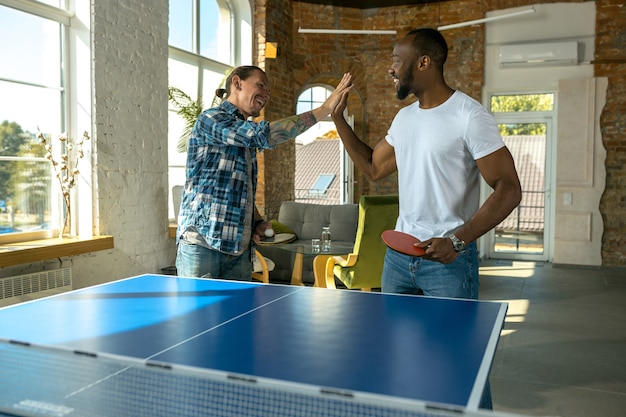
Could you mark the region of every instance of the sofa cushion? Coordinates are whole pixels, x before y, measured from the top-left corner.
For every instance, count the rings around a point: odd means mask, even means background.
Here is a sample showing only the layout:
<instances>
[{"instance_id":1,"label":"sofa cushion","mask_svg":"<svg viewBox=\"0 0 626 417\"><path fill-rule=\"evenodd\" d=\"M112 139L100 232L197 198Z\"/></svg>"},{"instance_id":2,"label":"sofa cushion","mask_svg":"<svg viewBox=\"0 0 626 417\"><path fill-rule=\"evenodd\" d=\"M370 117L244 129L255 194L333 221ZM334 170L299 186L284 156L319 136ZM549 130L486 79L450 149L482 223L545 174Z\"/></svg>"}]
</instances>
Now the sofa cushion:
<instances>
[{"instance_id":1,"label":"sofa cushion","mask_svg":"<svg viewBox=\"0 0 626 417\"><path fill-rule=\"evenodd\" d=\"M331 236L332 240L350 242L354 242L355 238L358 219L358 204L330 205L313 204L288 201L282 203L279 213L278 221L291 228L296 235L301 240L308 240L321 237L322 227L330 226Z\"/></svg>"},{"instance_id":2,"label":"sofa cushion","mask_svg":"<svg viewBox=\"0 0 626 417\"><path fill-rule=\"evenodd\" d=\"M298 238L295 242L299 242L309 247L313 238L321 238L322 227L329 226L331 230L331 237L334 242L346 242L354 244L358 224L359 204L327 205L304 203L289 201L281 204L277 221L283 225L291 229ZM258 249L264 256L273 260L276 268L270 274L270 282L285 284L290 283L296 254L271 245L259 245ZM303 282L307 285L312 285L314 281L313 270L313 257L308 256L303 260L302 273Z\"/></svg>"}]
</instances>

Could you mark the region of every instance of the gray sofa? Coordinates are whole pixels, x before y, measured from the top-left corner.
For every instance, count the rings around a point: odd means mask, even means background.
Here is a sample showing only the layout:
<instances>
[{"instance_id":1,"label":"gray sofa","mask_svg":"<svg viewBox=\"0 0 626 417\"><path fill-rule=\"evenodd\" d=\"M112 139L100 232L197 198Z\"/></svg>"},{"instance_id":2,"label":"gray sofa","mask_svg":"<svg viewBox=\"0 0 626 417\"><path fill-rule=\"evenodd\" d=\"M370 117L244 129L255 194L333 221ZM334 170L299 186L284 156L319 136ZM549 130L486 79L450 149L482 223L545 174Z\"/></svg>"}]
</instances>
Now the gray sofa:
<instances>
[{"instance_id":1,"label":"gray sofa","mask_svg":"<svg viewBox=\"0 0 626 417\"><path fill-rule=\"evenodd\" d=\"M298 238L295 242L310 246L312 238L321 238L322 227L326 226L330 227L332 241L354 244L357 230L359 212L357 204L331 205L311 204L288 201L282 203L279 210L278 221L292 230ZM256 247L262 255L272 260L275 264L274 270L270 272L270 283L290 284L295 258L295 254L270 245L260 245ZM305 257L302 273L303 282L310 287L314 282L314 278L312 265L313 257Z\"/></svg>"}]
</instances>

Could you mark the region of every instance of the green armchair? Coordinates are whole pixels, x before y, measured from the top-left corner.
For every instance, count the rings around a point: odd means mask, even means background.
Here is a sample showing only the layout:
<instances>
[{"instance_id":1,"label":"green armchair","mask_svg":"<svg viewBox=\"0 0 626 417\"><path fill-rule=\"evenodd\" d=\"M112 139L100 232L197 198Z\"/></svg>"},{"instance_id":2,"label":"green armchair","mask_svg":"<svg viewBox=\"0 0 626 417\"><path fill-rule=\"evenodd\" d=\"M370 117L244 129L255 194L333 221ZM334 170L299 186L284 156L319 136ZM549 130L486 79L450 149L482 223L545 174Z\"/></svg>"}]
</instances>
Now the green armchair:
<instances>
[{"instance_id":1,"label":"green armchair","mask_svg":"<svg viewBox=\"0 0 626 417\"><path fill-rule=\"evenodd\" d=\"M381 195L379 196L361 196L359 204L359 217L355 244L352 252L345 257L339 256L333 256L326 261L325 270L326 288L336 288L335 277L349 289L357 289L368 290L381 287L381 278L386 247L381 237L383 231L395 228L398 215L398 195Z\"/></svg>"}]
</instances>

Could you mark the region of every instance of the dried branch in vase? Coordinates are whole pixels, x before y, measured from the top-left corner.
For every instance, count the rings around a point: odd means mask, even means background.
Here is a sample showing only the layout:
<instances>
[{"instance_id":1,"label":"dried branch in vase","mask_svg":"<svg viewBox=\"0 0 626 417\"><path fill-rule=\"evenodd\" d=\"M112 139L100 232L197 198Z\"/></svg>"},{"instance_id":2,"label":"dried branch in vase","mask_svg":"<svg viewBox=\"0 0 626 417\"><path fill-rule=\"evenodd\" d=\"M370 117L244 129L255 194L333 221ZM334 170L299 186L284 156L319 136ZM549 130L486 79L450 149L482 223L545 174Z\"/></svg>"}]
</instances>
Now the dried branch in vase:
<instances>
[{"instance_id":1,"label":"dried branch in vase","mask_svg":"<svg viewBox=\"0 0 626 417\"><path fill-rule=\"evenodd\" d=\"M76 185L76 178L79 173L78 166L79 160L84 157L83 144L90 139L89 133L85 131L80 139L74 143L65 134L61 134L58 139L61 149L60 159L55 159L53 152L53 146L43 133L39 132L37 136L41 145L45 147L46 153L45 157L51 162L56 178L58 179L64 202L65 210L60 235L63 236L71 227L71 197L70 190Z\"/></svg>"}]
</instances>

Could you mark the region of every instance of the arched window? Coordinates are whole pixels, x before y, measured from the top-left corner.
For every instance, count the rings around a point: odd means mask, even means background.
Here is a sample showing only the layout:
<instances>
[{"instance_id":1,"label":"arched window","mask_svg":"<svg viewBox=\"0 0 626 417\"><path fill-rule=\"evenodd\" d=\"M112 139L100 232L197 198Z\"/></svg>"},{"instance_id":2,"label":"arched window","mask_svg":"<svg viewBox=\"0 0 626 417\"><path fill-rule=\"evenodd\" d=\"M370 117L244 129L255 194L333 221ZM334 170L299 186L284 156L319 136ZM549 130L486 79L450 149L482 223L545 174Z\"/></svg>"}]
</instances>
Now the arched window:
<instances>
[{"instance_id":1,"label":"arched window","mask_svg":"<svg viewBox=\"0 0 626 417\"><path fill-rule=\"evenodd\" d=\"M297 201L310 202L320 204L339 204L351 201L352 195L351 179L352 175L352 164L340 141L333 121L329 117L321 121L296 138L296 154L295 195ZM334 88L323 85L314 85L304 90L298 97L296 108L298 114L320 107L332 92Z\"/></svg>"},{"instance_id":2,"label":"arched window","mask_svg":"<svg viewBox=\"0 0 626 417\"><path fill-rule=\"evenodd\" d=\"M302 92L298 98L296 106L296 113L300 114L318 107L323 104L330 94L332 93L333 89L322 85L317 85L308 88ZM320 121L315 125L297 138L298 143L306 144L317 138L322 136L335 129L335 126L329 116L327 119Z\"/></svg>"}]
</instances>

